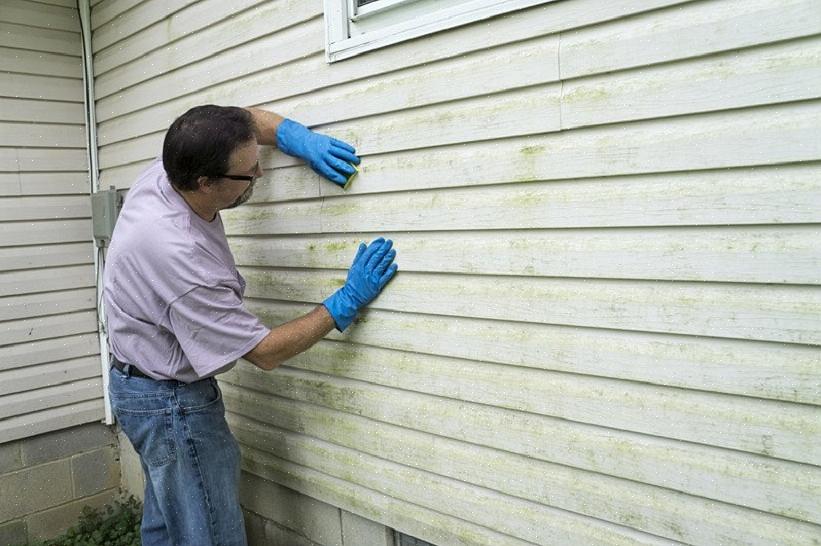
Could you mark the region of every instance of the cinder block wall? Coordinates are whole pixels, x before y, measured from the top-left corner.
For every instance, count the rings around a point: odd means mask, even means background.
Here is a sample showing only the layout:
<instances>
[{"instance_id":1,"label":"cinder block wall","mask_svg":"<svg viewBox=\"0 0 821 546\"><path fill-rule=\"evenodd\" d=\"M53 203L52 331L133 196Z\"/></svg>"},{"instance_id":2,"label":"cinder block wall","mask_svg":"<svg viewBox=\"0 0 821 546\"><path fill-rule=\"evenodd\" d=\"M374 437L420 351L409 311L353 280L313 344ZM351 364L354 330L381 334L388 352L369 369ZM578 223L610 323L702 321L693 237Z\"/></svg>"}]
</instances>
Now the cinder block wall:
<instances>
[{"instance_id":1,"label":"cinder block wall","mask_svg":"<svg viewBox=\"0 0 821 546\"><path fill-rule=\"evenodd\" d=\"M60 535L77 522L84 506L100 507L117 500L120 490L120 469L117 438L111 428L97 422L0 444L0 546L24 544L28 541L49 539Z\"/></svg>"}]
</instances>

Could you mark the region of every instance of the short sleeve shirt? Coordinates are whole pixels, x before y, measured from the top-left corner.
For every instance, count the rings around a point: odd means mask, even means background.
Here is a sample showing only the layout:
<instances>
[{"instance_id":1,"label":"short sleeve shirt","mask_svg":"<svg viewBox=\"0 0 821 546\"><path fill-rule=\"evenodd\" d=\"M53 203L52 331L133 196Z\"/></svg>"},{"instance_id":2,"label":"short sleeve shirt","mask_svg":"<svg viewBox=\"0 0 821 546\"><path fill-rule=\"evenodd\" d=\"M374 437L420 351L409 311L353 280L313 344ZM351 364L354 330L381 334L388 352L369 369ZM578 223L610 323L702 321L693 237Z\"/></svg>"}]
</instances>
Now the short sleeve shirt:
<instances>
[{"instance_id":1,"label":"short sleeve shirt","mask_svg":"<svg viewBox=\"0 0 821 546\"><path fill-rule=\"evenodd\" d=\"M111 351L118 360L132 364L154 379L174 379L188 383L226 371L234 365L236 360L254 348L271 330L245 308L242 298L245 290L245 281L237 270L228 244L219 212L210 223L198 216L170 184L159 157L141 175L129 191L117 221L105 262L103 294Z\"/></svg>"}]
</instances>

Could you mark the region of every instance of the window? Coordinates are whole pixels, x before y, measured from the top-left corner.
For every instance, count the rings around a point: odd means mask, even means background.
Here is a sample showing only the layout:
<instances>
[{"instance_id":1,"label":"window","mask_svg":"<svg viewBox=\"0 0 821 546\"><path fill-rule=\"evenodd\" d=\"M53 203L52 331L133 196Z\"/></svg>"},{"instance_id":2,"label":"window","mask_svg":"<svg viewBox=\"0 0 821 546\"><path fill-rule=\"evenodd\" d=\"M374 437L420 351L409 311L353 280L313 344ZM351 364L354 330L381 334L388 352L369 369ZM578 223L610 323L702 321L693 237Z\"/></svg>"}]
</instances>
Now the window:
<instances>
[{"instance_id":1,"label":"window","mask_svg":"<svg viewBox=\"0 0 821 546\"><path fill-rule=\"evenodd\" d=\"M342 60L371 50L432 33L486 19L501 14L526 8L555 0L341 0L325 0L326 39L327 62Z\"/></svg>"}]
</instances>

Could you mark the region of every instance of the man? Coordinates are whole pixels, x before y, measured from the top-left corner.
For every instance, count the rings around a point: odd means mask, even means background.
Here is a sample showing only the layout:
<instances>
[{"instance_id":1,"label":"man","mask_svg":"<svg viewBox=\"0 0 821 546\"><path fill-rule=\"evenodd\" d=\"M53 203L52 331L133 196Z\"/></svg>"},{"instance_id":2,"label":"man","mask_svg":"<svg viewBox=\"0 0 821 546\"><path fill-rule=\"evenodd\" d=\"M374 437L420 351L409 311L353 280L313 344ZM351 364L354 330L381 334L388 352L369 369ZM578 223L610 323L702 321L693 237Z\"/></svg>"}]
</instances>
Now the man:
<instances>
[{"instance_id":1,"label":"man","mask_svg":"<svg viewBox=\"0 0 821 546\"><path fill-rule=\"evenodd\" d=\"M143 545L212 546L246 545L246 538L238 496L240 457L238 445L226 424L220 390L214 376L231 368L240 356L264 370L272 370L291 357L307 349L336 327L341 331L350 325L359 310L375 298L396 272L391 241L380 238L360 246L344 286L308 314L270 330L242 306L245 282L237 270L227 243L219 211L247 202L261 171L257 145L275 145L283 152L304 159L318 173L341 186L359 161L354 149L345 143L311 131L296 122L262 110L207 105L191 109L175 121L166 134L162 156L142 173L131 189L119 217L106 260L103 289L112 358L109 391L114 413L139 455L145 476L145 497L141 533Z\"/></svg>"}]
</instances>

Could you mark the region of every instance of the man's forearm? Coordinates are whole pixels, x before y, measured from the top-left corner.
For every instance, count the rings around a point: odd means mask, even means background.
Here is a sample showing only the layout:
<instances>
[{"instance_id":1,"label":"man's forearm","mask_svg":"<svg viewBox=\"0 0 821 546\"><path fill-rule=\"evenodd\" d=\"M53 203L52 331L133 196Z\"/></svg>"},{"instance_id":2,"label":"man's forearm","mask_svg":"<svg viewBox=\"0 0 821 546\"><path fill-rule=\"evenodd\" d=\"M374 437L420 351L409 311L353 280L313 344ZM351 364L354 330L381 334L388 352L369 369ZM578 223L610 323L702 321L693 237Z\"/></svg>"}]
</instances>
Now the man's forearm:
<instances>
[{"instance_id":1,"label":"man's forearm","mask_svg":"<svg viewBox=\"0 0 821 546\"><path fill-rule=\"evenodd\" d=\"M276 136L279 124L285 119L276 113L250 107L245 109L252 114L255 127L255 132L258 144L276 146L277 142Z\"/></svg>"},{"instance_id":2,"label":"man's forearm","mask_svg":"<svg viewBox=\"0 0 821 546\"><path fill-rule=\"evenodd\" d=\"M276 327L250 352L243 357L264 370L270 370L277 367L287 360L311 347L336 327L334 321L324 306L320 305L308 314Z\"/></svg>"}]
</instances>

